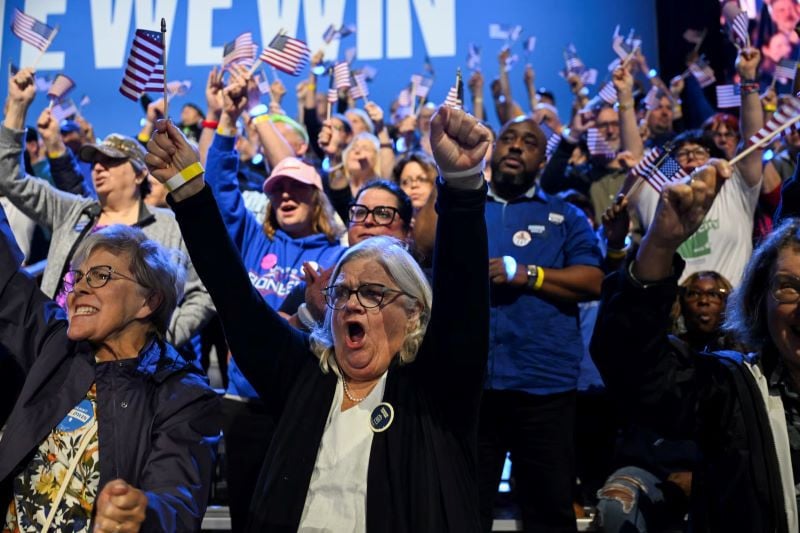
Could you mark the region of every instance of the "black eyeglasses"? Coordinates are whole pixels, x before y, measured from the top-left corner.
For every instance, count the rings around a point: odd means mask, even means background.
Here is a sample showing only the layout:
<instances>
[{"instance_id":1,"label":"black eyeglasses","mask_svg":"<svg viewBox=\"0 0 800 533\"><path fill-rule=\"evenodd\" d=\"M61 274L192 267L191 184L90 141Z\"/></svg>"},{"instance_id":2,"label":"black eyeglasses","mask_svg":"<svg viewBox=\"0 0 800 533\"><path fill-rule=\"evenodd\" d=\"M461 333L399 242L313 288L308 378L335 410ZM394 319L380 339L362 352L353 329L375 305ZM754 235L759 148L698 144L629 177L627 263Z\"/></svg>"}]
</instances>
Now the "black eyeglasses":
<instances>
[{"instance_id":1,"label":"black eyeglasses","mask_svg":"<svg viewBox=\"0 0 800 533\"><path fill-rule=\"evenodd\" d=\"M414 297L398 289L392 289L381 284L373 283L361 285L354 290L342 284L338 284L326 287L323 291L327 305L334 310L344 309L352 294L356 294L357 300L365 309L369 309L379 307L387 296L393 294L403 294L412 298Z\"/></svg>"},{"instance_id":2,"label":"black eyeglasses","mask_svg":"<svg viewBox=\"0 0 800 533\"><path fill-rule=\"evenodd\" d=\"M63 280L63 286L66 293L71 293L79 282L85 277L87 284L91 287L97 289L105 286L109 280L120 279L125 279L141 285L138 281L131 277L122 274L114 270L111 266L105 265L100 265L91 268L85 273L79 270L70 270L65 273Z\"/></svg>"},{"instance_id":3,"label":"black eyeglasses","mask_svg":"<svg viewBox=\"0 0 800 533\"><path fill-rule=\"evenodd\" d=\"M778 303L785 304L795 304L800 302L800 281L797 277L786 275L776 275L771 282L770 287L770 292L772 296Z\"/></svg>"},{"instance_id":4,"label":"black eyeglasses","mask_svg":"<svg viewBox=\"0 0 800 533\"><path fill-rule=\"evenodd\" d=\"M359 204L352 204L349 209L349 217L351 222L364 222L371 213L373 221L377 225L387 226L392 223L399 212L397 208L389 206L377 206L370 210L366 205Z\"/></svg>"}]
</instances>

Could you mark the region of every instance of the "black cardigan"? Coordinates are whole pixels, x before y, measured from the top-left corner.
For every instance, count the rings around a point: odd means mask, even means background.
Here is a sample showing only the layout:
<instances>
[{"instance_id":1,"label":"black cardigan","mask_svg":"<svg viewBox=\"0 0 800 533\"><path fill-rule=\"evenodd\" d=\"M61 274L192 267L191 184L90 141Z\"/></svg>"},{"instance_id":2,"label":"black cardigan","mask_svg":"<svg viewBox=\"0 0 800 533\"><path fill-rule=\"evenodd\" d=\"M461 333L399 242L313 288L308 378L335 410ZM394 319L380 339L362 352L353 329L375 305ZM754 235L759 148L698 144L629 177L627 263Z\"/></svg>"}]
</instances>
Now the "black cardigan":
<instances>
[{"instance_id":1,"label":"black cardigan","mask_svg":"<svg viewBox=\"0 0 800 533\"><path fill-rule=\"evenodd\" d=\"M459 191L440 184L438 203L439 214L434 262L434 300L430 324L414 363L402 366L393 364L389 372L383 399L395 408L395 420L387 431L373 435L367 478L367 530L376 532L401 531L479 531L476 454L477 417L488 349L488 251L484 216L485 190ZM232 352L237 354L237 363L279 422L252 502L248 531L297 531L317 454L337 382L334 373L323 373L309 347L308 337L289 326L265 302L252 286L237 250L229 238L210 190L206 190L173 206L192 259L219 312Z\"/></svg>"}]
</instances>

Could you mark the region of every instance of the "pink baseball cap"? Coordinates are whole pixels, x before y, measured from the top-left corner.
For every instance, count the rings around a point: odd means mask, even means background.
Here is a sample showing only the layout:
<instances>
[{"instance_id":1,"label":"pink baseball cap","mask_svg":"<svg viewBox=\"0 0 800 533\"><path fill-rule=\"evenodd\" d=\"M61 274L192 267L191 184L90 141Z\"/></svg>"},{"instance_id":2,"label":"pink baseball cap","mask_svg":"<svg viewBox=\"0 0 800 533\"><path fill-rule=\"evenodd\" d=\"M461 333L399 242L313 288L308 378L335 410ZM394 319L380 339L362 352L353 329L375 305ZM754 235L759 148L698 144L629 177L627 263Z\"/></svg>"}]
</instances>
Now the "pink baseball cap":
<instances>
[{"instance_id":1,"label":"pink baseball cap","mask_svg":"<svg viewBox=\"0 0 800 533\"><path fill-rule=\"evenodd\" d=\"M274 167L270 175L264 182L263 189L265 193L270 194L274 188L281 179L287 178L295 180L305 184L311 185L322 191L323 189L321 178L315 168L297 158L291 157L287 157Z\"/></svg>"}]
</instances>

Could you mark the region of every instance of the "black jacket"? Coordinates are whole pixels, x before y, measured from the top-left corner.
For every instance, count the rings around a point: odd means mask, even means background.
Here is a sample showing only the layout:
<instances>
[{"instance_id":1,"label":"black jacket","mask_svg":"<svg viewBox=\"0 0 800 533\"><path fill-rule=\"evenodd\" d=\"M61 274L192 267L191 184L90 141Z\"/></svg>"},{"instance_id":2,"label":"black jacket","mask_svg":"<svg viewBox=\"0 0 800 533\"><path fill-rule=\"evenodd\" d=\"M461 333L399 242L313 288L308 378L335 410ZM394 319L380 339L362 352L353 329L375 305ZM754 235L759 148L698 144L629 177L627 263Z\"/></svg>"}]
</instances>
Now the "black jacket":
<instances>
[{"instance_id":1,"label":"black jacket","mask_svg":"<svg viewBox=\"0 0 800 533\"><path fill-rule=\"evenodd\" d=\"M485 189L461 192L442 186L439 191L432 318L415 362L389 369L383 400L395 407L395 422L384 432L373 435L367 477L367 530L374 532L479 532L476 455L477 416L488 350L488 256L484 217ZM317 454L337 382L336 374L321 372L317 358L310 352L308 337L292 328L269 307L251 284L237 249L230 240L208 187L200 193L173 206L193 260L218 309L232 352L237 354L237 363L279 422L251 506L250 531L297 531Z\"/></svg>"},{"instance_id":2,"label":"black jacket","mask_svg":"<svg viewBox=\"0 0 800 533\"><path fill-rule=\"evenodd\" d=\"M609 390L627 421L676 441L689 440L696 443L700 455L695 465L688 465L693 471L691 506L693 531L788 532L787 517L778 458L763 395L754 376L761 373L760 362L749 356L731 352L707 354L678 349L668 338L671 323L669 313L677 293L677 280L682 270L682 261L676 257L676 272L670 280L643 287L631 278L627 267L608 276L603 285L601 305L591 344L591 354Z\"/></svg>"},{"instance_id":3,"label":"black jacket","mask_svg":"<svg viewBox=\"0 0 800 533\"><path fill-rule=\"evenodd\" d=\"M57 424L84 398L92 383L96 383L100 472L99 490L111 479L120 478L146 493L149 500L142 531L198 531L206 508L220 424L218 397L198 371L178 355L170 345L153 340L137 358L97 364L88 344L71 342L66 336L67 326L63 311L37 288L34 281L18 270L19 262L14 241L3 229L4 214L0 207L0 366L4 388L14 389L14 394L1 396L7 403L0 406L0 416L10 412L0 445L0 509L7 509L12 497L12 481L28 463L31 455Z\"/></svg>"}]
</instances>

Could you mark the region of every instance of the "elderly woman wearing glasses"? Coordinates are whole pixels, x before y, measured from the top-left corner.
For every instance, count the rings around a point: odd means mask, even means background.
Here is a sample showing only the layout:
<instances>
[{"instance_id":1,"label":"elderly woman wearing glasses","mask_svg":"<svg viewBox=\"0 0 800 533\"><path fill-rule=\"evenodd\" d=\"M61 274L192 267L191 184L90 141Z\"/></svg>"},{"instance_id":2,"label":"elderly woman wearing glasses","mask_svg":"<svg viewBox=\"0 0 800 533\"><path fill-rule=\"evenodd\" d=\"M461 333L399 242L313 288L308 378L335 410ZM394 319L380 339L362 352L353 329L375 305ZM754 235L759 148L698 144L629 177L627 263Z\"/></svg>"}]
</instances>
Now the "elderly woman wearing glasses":
<instances>
[{"instance_id":1,"label":"elderly woman wearing glasses","mask_svg":"<svg viewBox=\"0 0 800 533\"><path fill-rule=\"evenodd\" d=\"M323 325L308 336L295 330L268 307L252 287L234 245L228 238L211 195L199 176L172 192L170 199L196 264L219 310L231 347L245 373L271 411L278 415L278 425L250 508L249 531L478 531L475 433L479 399L486 362L488 329L487 244L483 210L486 189L480 172L490 133L473 118L457 109L442 108L432 122L431 142L443 177L439 190L439 218L433 294L419 266L397 241L384 237L369 238L345 252L334 270L326 295L329 306ZM166 181L199 158L172 124L160 123L158 133L148 144L147 162L156 178Z\"/></svg>"},{"instance_id":2,"label":"elderly woman wearing glasses","mask_svg":"<svg viewBox=\"0 0 800 533\"><path fill-rule=\"evenodd\" d=\"M800 468L797 439L800 434L800 330L798 319L800 300L800 220L790 219L774 231L755 251L747 265L741 283L728 299L726 326L743 343L759 351L747 355L733 351L708 353L681 347L668 339L669 317L683 263L675 252L699 227L720 188L720 180L731 179L732 170L726 163L713 161L689 183L666 188L652 223L633 262L605 280L601 307L590 349L608 387L620 399L620 412L671 439L681 439L694 445L691 483L681 487L689 496L692 528L696 530L766 532L798 530L796 489ZM627 497L625 489L618 493L621 502Z\"/></svg>"},{"instance_id":3,"label":"elderly woman wearing glasses","mask_svg":"<svg viewBox=\"0 0 800 533\"><path fill-rule=\"evenodd\" d=\"M63 284L67 295L67 314L39 290L34 281L18 269L21 259L0 208L0 365L5 389L0 407L0 425L6 425L0 445L0 502L4 531L78 531L83 532L198 531L205 511L219 430L219 400L201 373L164 341L171 316L182 294L184 274L181 262L138 229L114 224L89 236L79 245Z\"/></svg>"}]
</instances>

